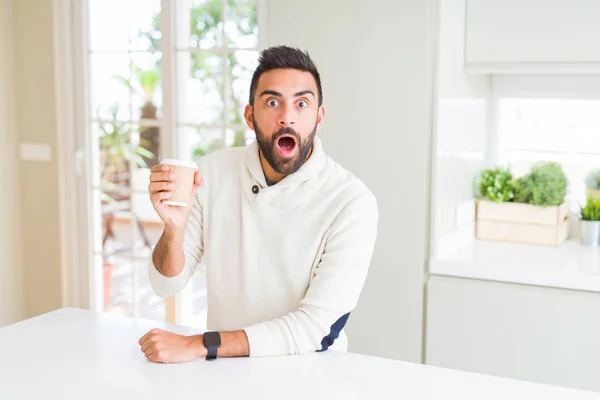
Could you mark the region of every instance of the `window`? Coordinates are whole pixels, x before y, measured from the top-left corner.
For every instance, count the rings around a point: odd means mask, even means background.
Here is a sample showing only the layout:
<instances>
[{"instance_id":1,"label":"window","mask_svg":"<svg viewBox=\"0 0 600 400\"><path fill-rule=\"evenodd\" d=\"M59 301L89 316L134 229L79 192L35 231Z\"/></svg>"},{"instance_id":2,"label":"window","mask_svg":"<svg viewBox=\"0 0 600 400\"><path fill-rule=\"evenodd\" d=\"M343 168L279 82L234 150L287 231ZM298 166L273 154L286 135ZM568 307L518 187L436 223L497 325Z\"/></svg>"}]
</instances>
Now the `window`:
<instances>
[{"instance_id":1,"label":"window","mask_svg":"<svg viewBox=\"0 0 600 400\"><path fill-rule=\"evenodd\" d=\"M494 94L497 110L496 118L498 142L498 150L500 165L509 165L515 176L521 176L527 173L531 166L536 162L544 160L560 162L566 174L569 182L567 197L571 202L574 210L578 209L577 204L584 204L586 193L586 178L590 172L600 169L600 82L599 78L583 77L512 77L494 78Z\"/></svg>"},{"instance_id":2,"label":"window","mask_svg":"<svg viewBox=\"0 0 600 400\"><path fill-rule=\"evenodd\" d=\"M244 121L244 109L248 101L251 76L257 65L258 55L258 31L256 5L252 0L193 0L177 2L176 21L190 20L190 24L178 26L175 49L176 121L179 156L196 160L205 154L216 149L233 146L243 146L253 139L253 134L247 127Z\"/></svg>"},{"instance_id":3,"label":"window","mask_svg":"<svg viewBox=\"0 0 600 400\"><path fill-rule=\"evenodd\" d=\"M91 172L90 184L81 190L90 200L92 254L93 308L128 315L164 320L166 311L164 302L152 293L147 276L147 259L164 228L148 199L147 186L150 167L167 157L195 160L214 150L232 146L243 146L255 138L244 122L243 113L248 100L251 76L257 64L259 46L257 0L87 0L87 43L86 48L88 117L87 126L90 159L88 167ZM191 293L193 305L186 315L201 319L206 307L206 293L203 276L196 275ZM190 325L203 325L203 321L179 320Z\"/></svg>"}]
</instances>

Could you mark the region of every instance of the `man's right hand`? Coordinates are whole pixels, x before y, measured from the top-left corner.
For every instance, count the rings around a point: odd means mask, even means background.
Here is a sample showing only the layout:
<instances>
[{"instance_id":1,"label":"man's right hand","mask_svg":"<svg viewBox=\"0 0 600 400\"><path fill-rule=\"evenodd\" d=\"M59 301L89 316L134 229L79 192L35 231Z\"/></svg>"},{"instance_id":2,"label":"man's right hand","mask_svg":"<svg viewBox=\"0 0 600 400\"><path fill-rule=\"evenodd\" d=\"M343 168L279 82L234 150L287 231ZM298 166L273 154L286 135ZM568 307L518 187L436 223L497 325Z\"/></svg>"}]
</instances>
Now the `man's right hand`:
<instances>
[{"instance_id":1,"label":"man's right hand","mask_svg":"<svg viewBox=\"0 0 600 400\"><path fill-rule=\"evenodd\" d=\"M173 173L169 173L169 166L159 164L154 166L150 170L150 180L148 188L152 205L161 219L165 224L165 229L179 231L184 229L191 210L193 206L195 196L202 183L202 180L198 171L195 171L194 182L190 198L187 207L173 206L162 203L163 200L167 200L171 198L177 177Z\"/></svg>"}]
</instances>

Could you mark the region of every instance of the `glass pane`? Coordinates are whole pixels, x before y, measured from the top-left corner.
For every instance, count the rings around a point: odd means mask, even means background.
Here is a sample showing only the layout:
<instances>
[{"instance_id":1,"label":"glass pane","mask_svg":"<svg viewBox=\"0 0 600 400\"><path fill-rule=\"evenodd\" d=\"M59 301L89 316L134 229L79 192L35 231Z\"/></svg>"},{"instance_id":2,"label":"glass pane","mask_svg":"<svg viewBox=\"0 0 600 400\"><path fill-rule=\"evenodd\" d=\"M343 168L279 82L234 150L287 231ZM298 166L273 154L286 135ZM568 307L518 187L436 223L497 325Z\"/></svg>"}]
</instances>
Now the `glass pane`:
<instances>
[{"instance_id":1,"label":"glass pane","mask_svg":"<svg viewBox=\"0 0 600 400\"><path fill-rule=\"evenodd\" d=\"M139 316L142 318L160 321L164 321L166 317L166 305L164 300L155 294L150 285L148 274L148 260L135 260L138 287L137 292L137 300L139 308Z\"/></svg>"},{"instance_id":2,"label":"glass pane","mask_svg":"<svg viewBox=\"0 0 600 400\"><path fill-rule=\"evenodd\" d=\"M252 142L255 138L254 132L245 127L241 126L237 128L227 128L226 132L225 147L233 147L244 146Z\"/></svg>"},{"instance_id":3,"label":"glass pane","mask_svg":"<svg viewBox=\"0 0 600 400\"><path fill-rule=\"evenodd\" d=\"M522 99L501 99L500 104L500 130L505 148L512 150L522 150L560 152L567 152L571 151L600 153L600 119L596 116L600 115L600 100L570 99Z\"/></svg>"},{"instance_id":4,"label":"glass pane","mask_svg":"<svg viewBox=\"0 0 600 400\"><path fill-rule=\"evenodd\" d=\"M109 201L104 202L102 209L103 213L102 218L103 225L102 254L117 254L121 256L130 256L134 255L135 249L139 244L133 245L134 241L133 224L130 211L131 207L131 202L128 194L119 200L114 200L114 195L112 193L108 196L103 197ZM109 196L113 200L108 200Z\"/></svg>"},{"instance_id":5,"label":"glass pane","mask_svg":"<svg viewBox=\"0 0 600 400\"><path fill-rule=\"evenodd\" d=\"M105 311L121 315L130 316L134 316L134 304L132 278L132 262L130 258L118 256L109 256L103 258L103 296Z\"/></svg>"},{"instance_id":6,"label":"glass pane","mask_svg":"<svg viewBox=\"0 0 600 400\"><path fill-rule=\"evenodd\" d=\"M231 79L230 102L230 106L228 112L228 122L231 124L240 124L245 125L244 114L245 107L249 102L250 85L252 76L258 64L258 52L254 51L236 51L228 54L228 66Z\"/></svg>"},{"instance_id":7,"label":"glass pane","mask_svg":"<svg viewBox=\"0 0 600 400\"><path fill-rule=\"evenodd\" d=\"M145 255L151 244L148 234L144 228L144 220L153 220L154 211L149 202L147 191L149 167L157 157L152 148L158 146L145 138L146 133L159 128L145 127L114 120L93 124L92 131L98 145L97 164L94 169L96 187L101 191L95 198L102 206L95 209L101 214L102 226L102 245L94 251L126 253L134 255ZM135 196L131 195L131 190L136 190ZM133 180L130 172L133 171Z\"/></svg>"},{"instance_id":8,"label":"glass pane","mask_svg":"<svg viewBox=\"0 0 600 400\"><path fill-rule=\"evenodd\" d=\"M143 53L133 53L131 58L133 73L130 82L132 89L132 103L134 119L144 118L145 119L155 120L161 118L162 96L162 90L160 76L160 62L161 52L149 53Z\"/></svg>"},{"instance_id":9,"label":"glass pane","mask_svg":"<svg viewBox=\"0 0 600 400\"><path fill-rule=\"evenodd\" d=\"M106 188L123 187L129 188L130 182L130 169L139 167L148 168L156 164L160 156L158 150L159 143L155 139L159 134L159 128L138 125L113 119L92 124L92 134L97 143L98 149L97 165L93 169L95 187L101 186Z\"/></svg>"},{"instance_id":10,"label":"glass pane","mask_svg":"<svg viewBox=\"0 0 600 400\"><path fill-rule=\"evenodd\" d=\"M90 114L93 119L106 119L117 118L123 120L129 120L131 117L131 95L129 86L130 76L130 59L128 54L91 54L90 59L90 103L91 107Z\"/></svg>"},{"instance_id":11,"label":"glass pane","mask_svg":"<svg viewBox=\"0 0 600 400\"><path fill-rule=\"evenodd\" d=\"M129 31L132 50L141 50L158 51L160 47L160 39L161 35L159 29L159 24L161 8L161 0L129 0L130 4L130 24Z\"/></svg>"},{"instance_id":12,"label":"glass pane","mask_svg":"<svg viewBox=\"0 0 600 400\"><path fill-rule=\"evenodd\" d=\"M128 194L126 189L118 189L112 188L107 190L98 188L92 189L92 206L93 214L90 218L93 223L93 252L97 254L105 254L110 255L114 254L127 255L132 255L131 236L131 226L123 216L131 207Z\"/></svg>"},{"instance_id":13,"label":"glass pane","mask_svg":"<svg viewBox=\"0 0 600 400\"><path fill-rule=\"evenodd\" d=\"M176 75L179 80L177 93L178 115L178 122L190 124L218 124L223 122L223 60L222 56L200 53L192 53L182 52L177 55Z\"/></svg>"},{"instance_id":14,"label":"glass pane","mask_svg":"<svg viewBox=\"0 0 600 400\"><path fill-rule=\"evenodd\" d=\"M158 27L160 12L160 0L90 0L89 5L90 43L90 50L95 51L155 50L159 49L160 34Z\"/></svg>"},{"instance_id":15,"label":"glass pane","mask_svg":"<svg viewBox=\"0 0 600 400\"><path fill-rule=\"evenodd\" d=\"M221 0L179 0L177 8L177 21L189 21L189 24L181 23L176 25L177 29L176 35L177 47L181 49L196 48L201 48L205 49L219 47L223 47L223 32L222 15L223 5Z\"/></svg>"},{"instance_id":16,"label":"glass pane","mask_svg":"<svg viewBox=\"0 0 600 400\"><path fill-rule=\"evenodd\" d=\"M229 47L242 48L254 48L258 47L258 30L256 6L256 0L227 0L228 4L228 10L227 21L225 27L225 33Z\"/></svg>"},{"instance_id":17,"label":"glass pane","mask_svg":"<svg viewBox=\"0 0 600 400\"><path fill-rule=\"evenodd\" d=\"M92 51L111 50L119 50L124 51L128 50L130 38L129 32L130 26L129 2L122 0L89 0L89 10L90 48Z\"/></svg>"},{"instance_id":18,"label":"glass pane","mask_svg":"<svg viewBox=\"0 0 600 400\"><path fill-rule=\"evenodd\" d=\"M163 225L151 206L148 194L134 193L123 200L115 201L107 200L102 207L102 230L102 254L117 254L122 256L149 257L152 249L158 240L163 230ZM147 211L141 207L147 201L150 207L147 214L143 213ZM102 192L112 197L112 193Z\"/></svg>"},{"instance_id":19,"label":"glass pane","mask_svg":"<svg viewBox=\"0 0 600 400\"><path fill-rule=\"evenodd\" d=\"M99 178L100 185L105 188L125 187L129 188L129 160L133 154L132 139L132 135L135 135L137 128L130 123L120 121L116 119L112 119L97 123L92 124L92 133L97 140L98 150L98 165L94 166L95 173Z\"/></svg>"},{"instance_id":20,"label":"glass pane","mask_svg":"<svg viewBox=\"0 0 600 400\"><path fill-rule=\"evenodd\" d=\"M224 141L225 131L222 129L211 129L196 127L180 126L177 130L177 139L178 147L181 151L180 157L184 159L197 161L203 156L211 152L225 147L225 139Z\"/></svg>"},{"instance_id":21,"label":"glass pane","mask_svg":"<svg viewBox=\"0 0 600 400\"><path fill-rule=\"evenodd\" d=\"M588 173L600 164L600 101L587 99L518 98L506 98L499 101L499 131L501 152L512 169L514 175L519 177L528 173L532 165L540 161L555 161L561 164L569 182L567 194L568 199L573 201L575 206L584 202L586 194L585 179Z\"/></svg>"}]
</instances>

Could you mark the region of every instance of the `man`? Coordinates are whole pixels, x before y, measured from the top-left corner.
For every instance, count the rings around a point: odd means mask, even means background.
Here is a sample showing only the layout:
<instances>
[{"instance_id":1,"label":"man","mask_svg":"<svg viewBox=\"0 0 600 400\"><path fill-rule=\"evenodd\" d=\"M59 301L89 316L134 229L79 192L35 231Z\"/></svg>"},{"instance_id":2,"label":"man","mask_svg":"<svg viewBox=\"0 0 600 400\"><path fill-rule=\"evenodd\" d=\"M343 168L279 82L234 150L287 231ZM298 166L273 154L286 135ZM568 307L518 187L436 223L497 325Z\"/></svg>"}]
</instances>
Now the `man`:
<instances>
[{"instance_id":1,"label":"man","mask_svg":"<svg viewBox=\"0 0 600 400\"><path fill-rule=\"evenodd\" d=\"M201 259L205 259L208 296L207 327L211 332L195 336L183 336L157 329L150 331L140 339L141 349L150 361L166 363L186 362L202 357L266 356L324 351L330 347L345 350L346 346L343 328L358 299L366 277L376 237L378 214L375 197L361 181L324 154L320 139L314 135L321 128L325 112L320 77L315 65L307 53L287 46L277 46L263 51L251 82L249 104L245 109L245 122L256 133L256 142L243 148L233 148L206 155L200 160L189 205L184 208L165 205L161 201L170 198L176 176L170 176L165 167L158 165L151 169L149 189L151 202L166 226L149 262L150 282L155 292L162 297L170 296L184 288L197 269Z\"/></svg>"}]
</instances>

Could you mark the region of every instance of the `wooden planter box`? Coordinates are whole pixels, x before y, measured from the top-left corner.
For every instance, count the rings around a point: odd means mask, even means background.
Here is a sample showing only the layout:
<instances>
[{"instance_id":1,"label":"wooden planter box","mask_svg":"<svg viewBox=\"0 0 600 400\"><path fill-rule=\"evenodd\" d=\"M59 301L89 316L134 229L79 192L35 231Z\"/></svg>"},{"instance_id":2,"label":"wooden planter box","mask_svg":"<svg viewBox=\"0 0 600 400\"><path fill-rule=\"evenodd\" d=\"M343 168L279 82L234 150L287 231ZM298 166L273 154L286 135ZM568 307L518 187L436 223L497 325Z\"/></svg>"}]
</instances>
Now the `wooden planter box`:
<instances>
[{"instance_id":1,"label":"wooden planter box","mask_svg":"<svg viewBox=\"0 0 600 400\"><path fill-rule=\"evenodd\" d=\"M568 204L564 202L561 206L547 207L542 207L519 203L497 203L484 200L479 200L477 204L476 236L478 239L498 241L550 245L558 245L565 240L569 232L569 209Z\"/></svg>"}]
</instances>

